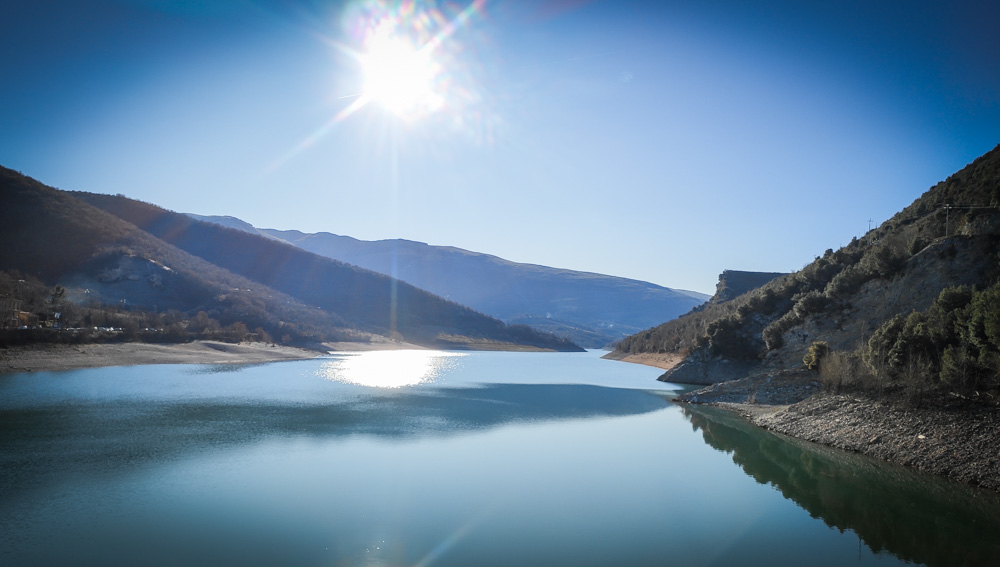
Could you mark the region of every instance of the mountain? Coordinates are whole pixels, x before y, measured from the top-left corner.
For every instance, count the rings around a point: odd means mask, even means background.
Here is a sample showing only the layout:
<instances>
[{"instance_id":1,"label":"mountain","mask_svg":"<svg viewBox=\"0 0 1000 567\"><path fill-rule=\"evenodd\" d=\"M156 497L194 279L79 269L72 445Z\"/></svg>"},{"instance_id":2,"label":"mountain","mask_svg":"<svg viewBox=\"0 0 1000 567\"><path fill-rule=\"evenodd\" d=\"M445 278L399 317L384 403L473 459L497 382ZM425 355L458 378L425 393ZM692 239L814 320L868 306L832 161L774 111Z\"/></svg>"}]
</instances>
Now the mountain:
<instances>
[{"instance_id":1,"label":"mountain","mask_svg":"<svg viewBox=\"0 0 1000 567\"><path fill-rule=\"evenodd\" d=\"M251 329L258 326L272 335L339 341L371 332L429 346L501 348L527 347L554 350L579 350L569 342L519 326L511 326L392 278L315 255L286 243L200 221L125 197L55 190L9 169L0 168L0 190L4 205L0 214L0 233L5 244L0 251L0 270L22 274L50 285L59 284L88 291L85 300L156 312L176 310L179 318L197 310L225 325L239 323Z\"/></svg>"},{"instance_id":2,"label":"mountain","mask_svg":"<svg viewBox=\"0 0 1000 567\"><path fill-rule=\"evenodd\" d=\"M710 300L714 303L730 300L762 286L767 283L779 277L787 275L787 273L738 271L734 270L725 270L719 277L716 292Z\"/></svg>"},{"instance_id":3,"label":"mountain","mask_svg":"<svg viewBox=\"0 0 1000 567\"><path fill-rule=\"evenodd\" d=\"M993 404L1000 398L1000 229L1000 145L928 191L876 229L837 251L829 249L800 271L773 279L734 298L724 294L729 287L720 283L720 293L702 309L624 339L618 346L618 355L641 353L678 353L685 359L661 378L677 382L706 384L757 376L799 376L807 382L818 380L828 389L901 396L912 401L974 399Z\"/></svg>"},{"instance_id":4,"label":"mountain","mask_svg":"<svg viewBox=\"0 0 1000 567\"><path fill-rule=\"evenodd\" d=\"M316 253L397 277L416 286L507 321L518 321L535 327L544 321L547 330L568 336L586 346L602 347L630 333L661 321L677 317L703 302L706 296L693 292L679 291L631 279L509 261L495 256L452 247L436 246L405 240L363 241L327 233L307 234L296 231L263 230L264 232Z\"/></svg>"},{"instance_id":5,"label":"mountain","mask_svg":"<svg viewBox=\"0 0 1000 567\"><path fill-rule=\"evenodd\" d=\"M255 228L250 224L238 218L230 216L209 216L186 213L186 216L199 221L212 223L242 231L263 236L269 238L277 240L281 240Z\"/></svg>"},{"instance_id":6,"label":"mountain","mask_svg":"<svg viewBox=\"0 0 1000 567\"><path fill-rule=\"evenodd\" d=\"M166 319L156 323L173 326L203 311L203 320L227 326L238 322L250 329L259 328L277 337L288 336L290 340L342 339L349 326L335 314L318 310L292 297L222 269L155 238L132 225L59 190L44 185L9 169L0 168L0 194L4 205L0 210L0 237L5 244L0 249L0 293L16 311L27 312L34 319L56 310L77 317L76 326L120 326L129 322L137 327L143 311L156 311ZM57 289L49 299L47 287L61 284L66 304L56 309Z\"/></svg>"},{"instance_id":7,"label":"mountain","mask_svg":"<svg viewBox=\"0 0 1000 567\"><path fill-rule=\"evenodd\" d=\"M522 324L567 338L590 349L603 347L639 330L682 314L703 302L708 296L695 292L670 289L645 282L612 276L512 262L498 257L453 247L435 246L407 240L364 241L328 233L305 233L293 230L258 229L231 217L194 217L281 239L301 248L330 258L396 277L413 285L511 323Z\"/></svg>"}]
</instances>

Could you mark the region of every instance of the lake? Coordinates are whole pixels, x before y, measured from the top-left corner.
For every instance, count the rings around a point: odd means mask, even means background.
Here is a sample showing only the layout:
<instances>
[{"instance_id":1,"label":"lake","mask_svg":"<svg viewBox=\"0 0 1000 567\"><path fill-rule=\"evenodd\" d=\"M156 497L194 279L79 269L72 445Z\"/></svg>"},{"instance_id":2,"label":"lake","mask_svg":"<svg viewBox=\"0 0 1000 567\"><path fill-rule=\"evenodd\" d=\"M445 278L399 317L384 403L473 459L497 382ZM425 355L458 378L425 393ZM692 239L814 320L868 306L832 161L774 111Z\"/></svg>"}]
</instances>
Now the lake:
<instances>
[{"instance_id":1,"label":"lake","mask_svg":"<svg viewBox=\"0 0 1000 567\"><path fill-rule=\"evenodd\" d=\"M673 404L670 400L683 387L655 381L658 369L599 359L601 353L464 353L401 351L337 355L319 359L248 366L159 365L0 375L0 562L4 565L280 565L284 566L355 565L633 565L1000 565L1000 499L995 495L869 459L762 432L724 411Z\"/></svg>"}]
</instances>

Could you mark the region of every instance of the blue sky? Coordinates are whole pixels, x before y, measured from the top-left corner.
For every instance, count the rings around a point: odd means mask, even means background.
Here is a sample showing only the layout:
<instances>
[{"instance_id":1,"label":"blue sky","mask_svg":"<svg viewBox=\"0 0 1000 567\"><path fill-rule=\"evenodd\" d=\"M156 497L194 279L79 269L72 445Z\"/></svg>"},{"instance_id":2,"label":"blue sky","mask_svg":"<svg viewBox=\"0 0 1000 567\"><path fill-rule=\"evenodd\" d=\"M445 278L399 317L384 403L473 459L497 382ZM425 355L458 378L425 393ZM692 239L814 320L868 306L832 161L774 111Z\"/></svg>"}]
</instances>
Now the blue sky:
<instances>
[{"instance_id":1,"label":"blue sky","mask_svg":"<svg viewBox=\"0 0 1000 567\"><path fill-rule=\"evenodd\" d=\"M433 58L436 108L402 115L377 98L344 111L363 98L371 71L360 62L370 45L359 31L380 15L391 21L396 3L290 0L172 1L164 0L3 1L0 29L0 163L62 189L120 193L182 212L235 215L260 227L332 232L364 239L403 238L495 254L513 260L617 275L711 293L722 269L792 271L884 220L938 182L1000 142L1000 4L994 2L596 1L414 3L409 18L397 18L395 32L417 45L438 36Z\"/></svg>"}]
</instances>

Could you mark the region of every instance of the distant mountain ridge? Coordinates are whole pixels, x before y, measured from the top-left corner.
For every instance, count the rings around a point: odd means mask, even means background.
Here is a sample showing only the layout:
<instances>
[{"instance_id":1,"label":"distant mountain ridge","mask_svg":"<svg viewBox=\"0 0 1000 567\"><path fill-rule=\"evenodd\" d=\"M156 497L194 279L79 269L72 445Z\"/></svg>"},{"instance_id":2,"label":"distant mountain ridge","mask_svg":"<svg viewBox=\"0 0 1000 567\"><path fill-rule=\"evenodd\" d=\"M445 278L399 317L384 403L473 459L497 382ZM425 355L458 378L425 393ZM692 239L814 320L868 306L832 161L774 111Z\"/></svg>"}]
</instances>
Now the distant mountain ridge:
<instances>
[{"instance_id":1,"label":"distant mountain ridge","mask_svg":"<svg viewBox=\"0 0 1000 567\"><path fill-rule=\"evenodd\" d=\"M368 241L327 233L305 233L295 230L258 229L233 217L206 217L193 215L197 218L277 238L314 253L401 279L415 286L508 322L522 324L562 336L589 348L603 347L641 329L678 316L703 303L707 295L695 292L672 289L632 279L509 261L495 256L447 246L435 246L403 239Z\"/></svg>"},{"instance_id":2,"label":"distant mountain ridge","mask_svg":"<svg viewBox=\"0 0 1000 567\"><path fill-rule=\"evenodd\" d=\"M396 333L413 342L451 347L462 346L448 338L453 335L564 350L576 350L576 346L569 342L535 332L528 328L507 327L502 322L393 278L312 253L284 242L194 219L189 216L122 197L88 193L75 193L78 197L132 223L153 235L235 273L240 274L324 309L328 309L362 327L369 326L377 332L391 336Z\"/></svg>"},{"instance_id":3,"label":"distant mountain ridge","mask_svg":"<svg viewBox=\"0 0 1000 567\"><path fill-rule=\"evenodd\" d=\"M381 274L329 259L277 240L204 222L126 197L57 190L7 168L0 168L0 236L5 245L0 248L0 269L16 283L19 274L36 278L46 285L79 286L76 303L112 304L151 313L177 312L177 317L201 315L244 332L259 327L276 338L288 335L294 340L351 340L373 334L429 346L457 348L581 350L570 342L523 326L510 325Z\"/></svg>"},{"instance_id":4,"label":"distant mountain ridge","mask_svg":"<svg viewBox=\"0 0 1000 567\"><path fill-rule=\"evenodd\" d=\"M209 216L190 213L184 213L189 217L196 220L204 222L208 222L254 234L277 240L284 240L275 237L264 231L258 229L249 223L238 218L230 216L214 215Z\"/></svg>"}]
</instances>

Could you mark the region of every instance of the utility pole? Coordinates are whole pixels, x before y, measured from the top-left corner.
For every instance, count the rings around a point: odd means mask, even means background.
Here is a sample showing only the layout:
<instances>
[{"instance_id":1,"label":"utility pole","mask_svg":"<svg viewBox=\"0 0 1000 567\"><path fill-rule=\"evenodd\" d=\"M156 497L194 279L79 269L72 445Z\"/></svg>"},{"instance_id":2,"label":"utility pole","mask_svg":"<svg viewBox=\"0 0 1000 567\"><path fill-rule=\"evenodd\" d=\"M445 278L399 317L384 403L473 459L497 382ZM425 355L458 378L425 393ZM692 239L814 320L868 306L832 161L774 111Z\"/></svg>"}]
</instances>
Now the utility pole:
<instances>
[{"instance_id":1,"label":"utility pole","mask_svg":"<svg viewBox=\"0 0 1000 567\"><path fill-rule=\"evenodd\" d=\"M964 204L955 204L947 203L942 206L946 212L946 226L945 237L950 237L950 213L951 209L960 209L969 211L994 208L994 204L988 205Z\"/></svg>"}]
</instances>

